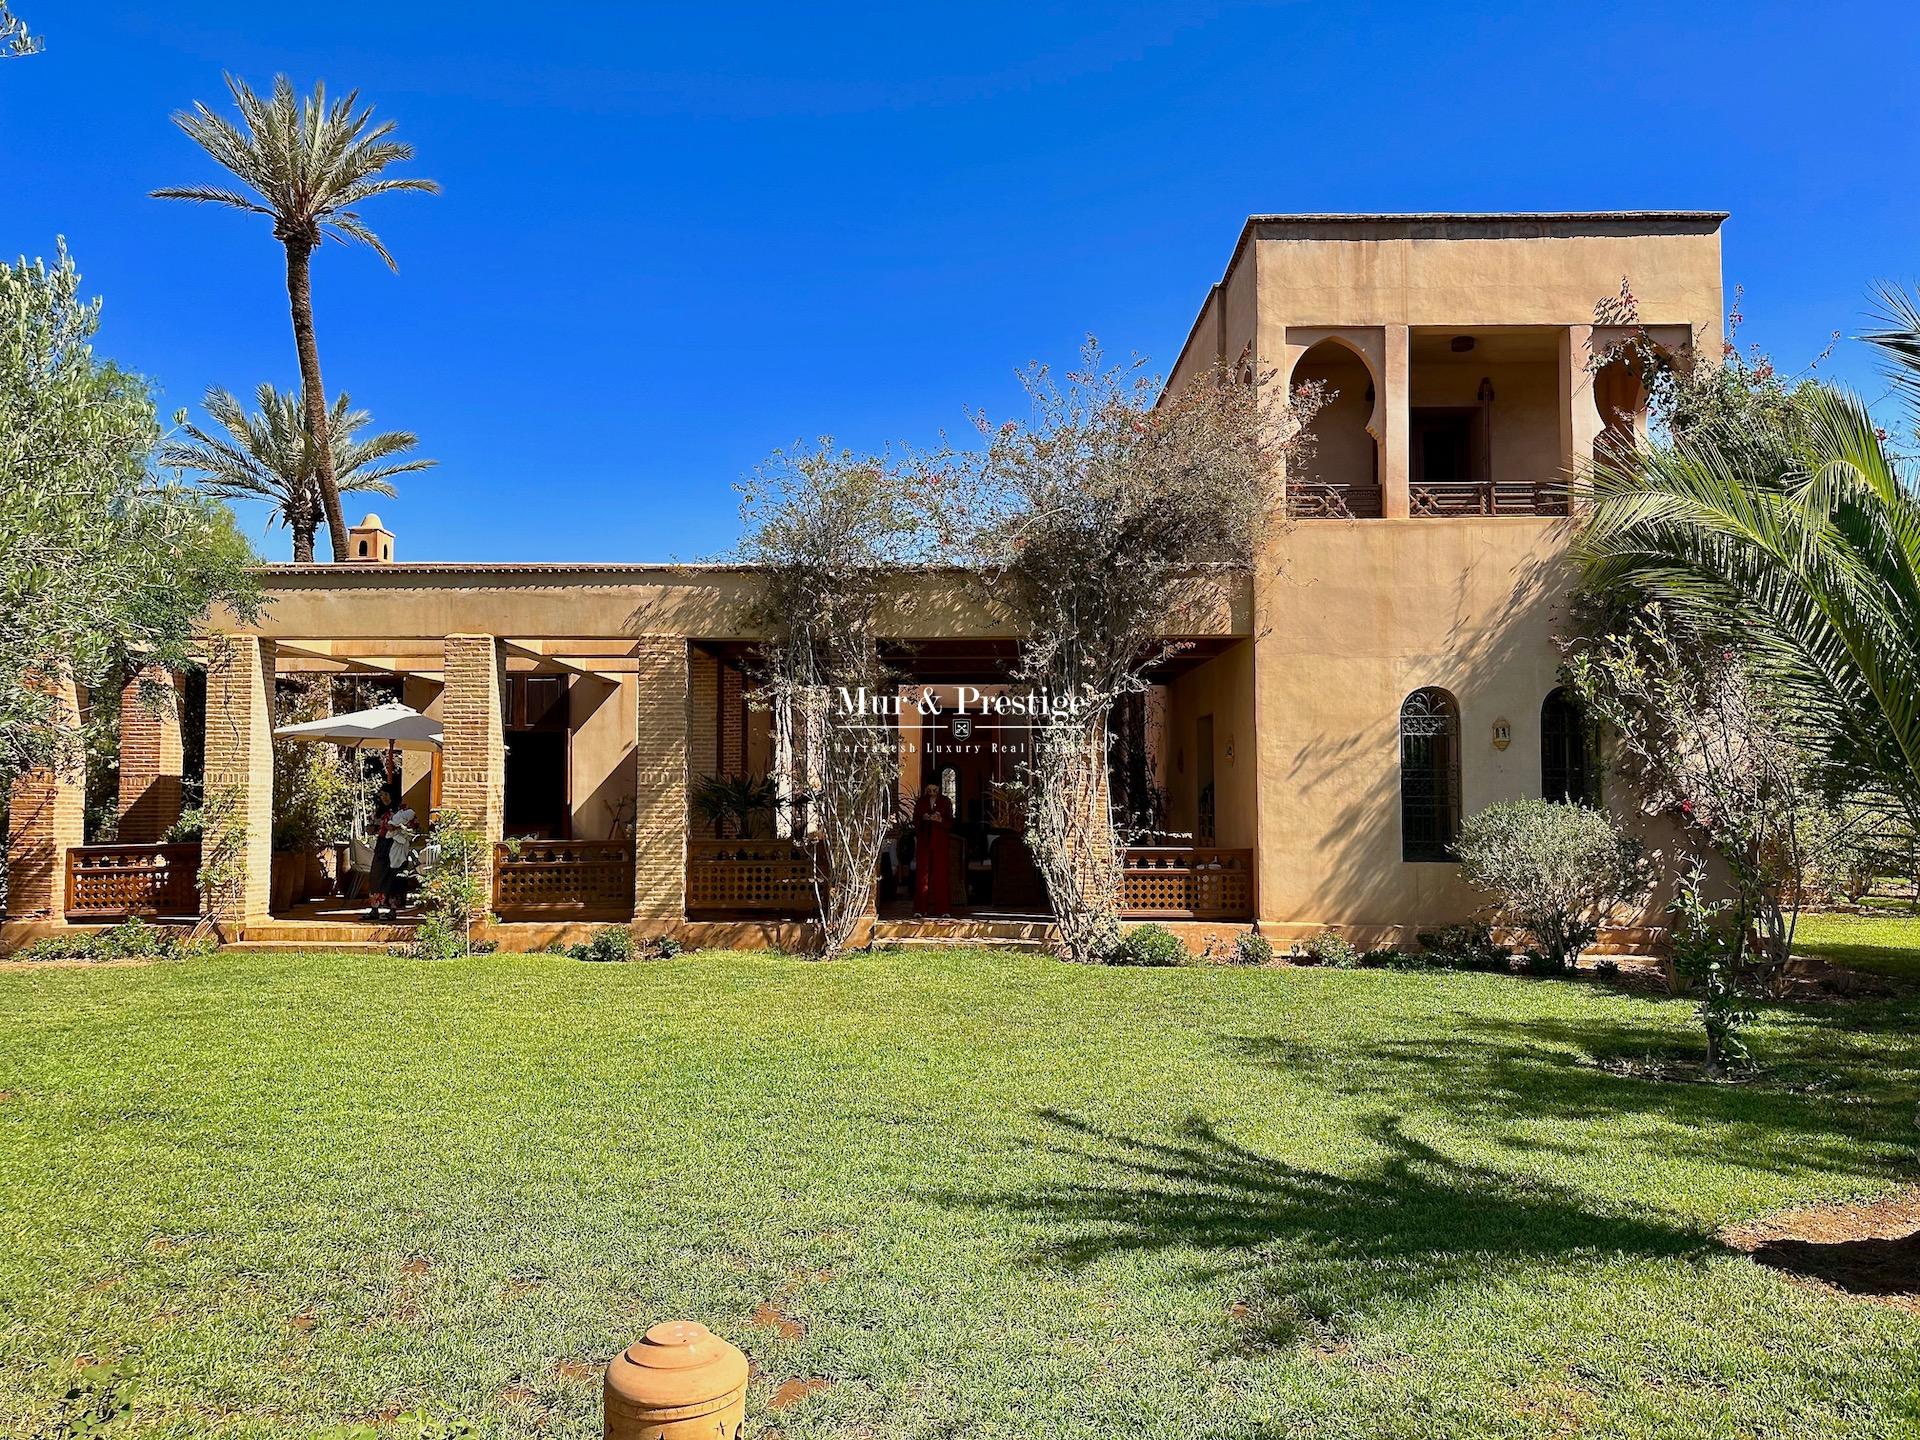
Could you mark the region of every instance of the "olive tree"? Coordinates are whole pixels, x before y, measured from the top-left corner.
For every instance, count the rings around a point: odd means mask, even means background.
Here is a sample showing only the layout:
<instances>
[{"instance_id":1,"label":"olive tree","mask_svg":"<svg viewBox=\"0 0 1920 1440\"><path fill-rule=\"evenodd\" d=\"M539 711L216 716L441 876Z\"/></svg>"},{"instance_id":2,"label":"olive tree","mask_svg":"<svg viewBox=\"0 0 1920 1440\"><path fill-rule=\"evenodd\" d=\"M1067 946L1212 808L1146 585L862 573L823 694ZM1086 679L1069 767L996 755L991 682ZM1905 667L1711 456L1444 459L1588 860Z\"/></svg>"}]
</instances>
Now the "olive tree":
<instances>
[{"instance_id":1,"label":"olive tree","mask_svg":"<svg viewBox=\"0 0 1920 1440\"><path fill-rule=\"evenodd\" d=\"M784 829L803 828L818 913L818 941L822 958L835 958L847 948L871 905L878 861L892 817L890 801L899 766L893 721L867 714L858 697L880 695L898 685L881 652L880 624L893 573L915 555L923 536L909 478L884 457L859 455L823 440L811 449L776 453L743 484L741 558L759 568L762 582L752 617L762 640L754 659L759 701L771 711L775 735L775 803Z\"/></svg>"},{"instance_id":2,"label":"olive tree","mask_svg":"<svg viewBox=\"0 0 1920 1440\"><path fill-rule=\"evenodd\" d=\"M1616 905L1644 896L1650 884L1642 847L1603 812L1585 806L1529 799L1496 804L1466 819L1454 848L1467 881L1490 894L1498 920L1531 936L1542 967L1555 972L1571 969Z\"/></svg>"},{"instance_id":3,"label":"olive tree","mask_svg":"<svg viewBox=\"0 0 1920 1440\"><path fill-rule=\"evenodd\" d=\"M1022 420L975 417L984 443L975 451L948 449L928 462L945 534L975 561L986 595L1009 612L1022 643L1014 679L1047 694L1050 718L1033 729L1021 777L1029 847L1045 882L1066 955L1079 961L1105 960L1120 940L1121 859L1108 796L1108 720L1121 698L1145 688L1145 676L1219 599L1222 580L1248 572L1269 549L1283 518L1283 462L1297 450L1319 397L1221 367L1166 389L1138 363L1113 365L1091 340L1064 379L1038 364L1022 375L1031 413Z\"/></svg>"},{"instance_id":4,"label":"olive tree","mask_svg":"<svg viewBox=\"0 0 1920 1440\"><path fill-rule=\"evenodd\" d=\"M0 265L0 614L0 790L25 769L79 767L81 741L57 694L64 681L104 694L148 663L181 670L197 662L199 621L213 604L250 619L258 608L249 548L220 502L190 489L157 481L148 463L159 434L154 405L145 382L92 354L100 303L81 300L78 274L63 248L52 267L39 261Z\"/></svg>"}]
</instances>

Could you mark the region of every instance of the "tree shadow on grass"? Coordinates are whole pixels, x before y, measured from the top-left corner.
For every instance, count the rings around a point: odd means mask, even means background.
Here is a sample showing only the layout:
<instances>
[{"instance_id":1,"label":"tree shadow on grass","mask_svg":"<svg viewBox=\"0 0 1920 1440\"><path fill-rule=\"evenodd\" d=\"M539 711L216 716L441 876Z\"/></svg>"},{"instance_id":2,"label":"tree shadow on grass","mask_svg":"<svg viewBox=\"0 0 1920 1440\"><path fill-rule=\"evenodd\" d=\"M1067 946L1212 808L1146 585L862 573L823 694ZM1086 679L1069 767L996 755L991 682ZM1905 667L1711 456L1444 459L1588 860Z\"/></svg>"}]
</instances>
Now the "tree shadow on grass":
<instances>
[{"instance_id":1,"label":"tree shadow on grass","mask_svg":"<svg viewBox=\"0 0 1920 1440\"><path fill-rule=\"evenodd\" d=\"M1790 1053L1762 1050L1768 1069L1743 1083L1706 1083L1697 1047L1666 1026L1594 1019L1459 1017L1447 1034L1382 1041L1370 1047L1361 1065L1350 1052L1329 1052L1277 1035L1226 1035L1220 1040L1239 1057L1299 1077L1342 1096L1420 1110L1473 1126L1478 1133L1520 1147L1541 1145L1512 1135L1517 1126L1549 1121L1569 1127L1554 1149L1584 1149L1575 1127L1600 1124L1611 1129L1628 1117L1659 1119L1675 1128L1660 1148L1672 1156L1727 1161L1776 1174L1814 1170L1879 1179L1912 1152L1912 1096L1920 1085L1920 1049L1895 1032L1819 1035Z\"/></svg>"},{"instance_id":2,"label":"tree shadow on grass","mask_svg":"<svg viewBox=\"0 0 1920 1440\"><path fill-rule=\"evenodd\" d=\"M1116 1133L1055 1110L1039 1114L1061 1134L1051 1156L1089 1178L1048 1182L1010 1194L940 1197L950 1203L1020 1215L1057 1234L1035 1247L1033 1263L1075 1271L1120 1254L1144 1252L1193 1253L1192 1278L1201 1283L1232 1279L1241 1343L1247 1349L1282 1347L1310 1336L1327 1343L1349 1333L1365 1315L1512 1271L1602 1262L1618 1255L1680 1258L1714 1249L1709 1238L1648 1216L1596 1213L1568 1191L1447 1156L1402 1132L1398 1120L1382 1115L1363 1127L1387 1158L1352 1175L1290 1165L1220 1134L1213 1122L1192 1117L1165 1141Z\"/></svg>"}]
</instances>

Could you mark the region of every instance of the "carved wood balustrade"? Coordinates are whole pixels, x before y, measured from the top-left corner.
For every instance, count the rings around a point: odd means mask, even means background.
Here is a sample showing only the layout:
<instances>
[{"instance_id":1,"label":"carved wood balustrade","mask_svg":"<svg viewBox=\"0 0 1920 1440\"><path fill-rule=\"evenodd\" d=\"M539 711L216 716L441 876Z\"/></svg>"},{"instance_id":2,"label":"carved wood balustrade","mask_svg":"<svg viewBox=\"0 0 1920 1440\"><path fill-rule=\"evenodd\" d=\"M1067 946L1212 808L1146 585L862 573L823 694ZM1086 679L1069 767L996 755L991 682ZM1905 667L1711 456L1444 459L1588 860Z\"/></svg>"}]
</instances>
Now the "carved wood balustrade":
<instances>
[{"instance_id":1,"label":"carved wood balustrade","mask_svg":"<svg viewBox=\"0 0 1920 1440\"><path fill-rule=\"evenodd\" d=\"M1251 921L1254 913L1253 850L1173 846L1169 847L1130 847L1124 855L1122 912L1127 919L1161 919Z\"/></svg>"},{"instance_id":2,"label":"carved wood balustrade","mask_svg":"<svg viewBox=\"0 0 1920 1440\"><path fill-rule=\"evenodd\" d=\"M631 841L557 840L528 839L495 846L493 909L505 920L553 918L613 918L631 915L634 901L634 859Z\"/></svg>"},{"instance_id":3,"label":"carved wood balustrade","mask_svg":"<svg viewBox=\"0 0 1920 1440\"><path fill-rule=\"evenodd\" d=\"M65 902L67 916L76 921L115 920L135 916L195 917L200 911L197 879L202 849L198 841L178 843L91 845L68 850Z\"/></svg>"},{"instance_id":4,"label":"carved wood balustrade","mask_svg":"<svg viewBox=\"0 0 1920 1440\"><path fill-rule=\"evenodd\" d=\"M758 914L795 917L813 914L816 908L810 859L800 844L790 839L778 838L767 840L688 840L686 902L689 912Z\"/></svg>"}]
</instances>

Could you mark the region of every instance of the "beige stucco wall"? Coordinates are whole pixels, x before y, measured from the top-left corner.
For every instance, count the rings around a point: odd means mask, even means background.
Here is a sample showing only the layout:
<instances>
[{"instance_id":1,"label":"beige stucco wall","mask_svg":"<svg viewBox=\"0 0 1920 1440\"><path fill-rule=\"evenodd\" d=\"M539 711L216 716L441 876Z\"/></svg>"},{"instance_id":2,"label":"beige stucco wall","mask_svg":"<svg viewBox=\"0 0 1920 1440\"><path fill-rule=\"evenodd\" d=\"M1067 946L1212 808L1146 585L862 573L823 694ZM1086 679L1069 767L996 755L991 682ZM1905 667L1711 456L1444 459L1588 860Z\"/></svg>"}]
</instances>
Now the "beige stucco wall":
<instances>
[{"instance_id":1,"label":"beige stucco wall","mask_svg":"<svg viewBox=\"0 0 1920 1440\"><path fill-rule=\"evenodd\" d=\"M570 762L572 829L575 839L605 839L611 835L617 814L630 818L635 786L635 684L632 676L574 676L569 689L571 735Z\"/></svg>"},{"instance_id":2,"label":"beige stucco wall","mask_svg":"<svg viewBox=\"0 0 1920 1440\"><path fill-rule=\"evenodd\" d=\"M1398 714L1405 696L1426 685L1450 690L1460 706L1462 811L1467 815L1498 801L1540 794L1539 706L1555 684L1560 658L1553 637L1567 583L1562 524L1532 519L1311 522L1287 536L1285 569L1261 581L1262 628L1254 643L1260 792L1260 915L1275 921L1371 926L1464 919L1477 903L1452 864L1406 863L1401 858ZM1491 744L1494 722L1511 725L1512 743L1502 752Z\"/></svg>"},{"instance_id":3,"label":"beige stucco wall","mask_svg":"<svg viewBox=\"0 0 1920 1440\"><path fill-rule=\"evenodd\" d=\"M1258 275L1260 357L1271 365L1283 351L1285 326L1432 326L1592 324L1596 304L1618 295L1622 278L1629 278L1645 324L1689 323L1706 343L1701 353L1717 355L1721 321L1720 242L1717 219L1573 218L1554 220L1519 217L1508 219L1254 220L1243 253Z\"/></svg>"},{"instance_id":4,"label":"beige stucco wall","mask_svg":"<svg viewBox=\"0 0 1920 1440\"><path fill-rule=\"evenodd\" d=\"M1175 678L1168 687L1170 765L1168 771L1169 828L1181 834L1193 834L1197 823L1198 776L1200 771L1198 728L1201 716L1214 717L1215 844L1223 848L1250 848L1257 843L1257 748L1254 743L1254 647L1250 641L1231 648Z\"/></svg>"}]
</instances>

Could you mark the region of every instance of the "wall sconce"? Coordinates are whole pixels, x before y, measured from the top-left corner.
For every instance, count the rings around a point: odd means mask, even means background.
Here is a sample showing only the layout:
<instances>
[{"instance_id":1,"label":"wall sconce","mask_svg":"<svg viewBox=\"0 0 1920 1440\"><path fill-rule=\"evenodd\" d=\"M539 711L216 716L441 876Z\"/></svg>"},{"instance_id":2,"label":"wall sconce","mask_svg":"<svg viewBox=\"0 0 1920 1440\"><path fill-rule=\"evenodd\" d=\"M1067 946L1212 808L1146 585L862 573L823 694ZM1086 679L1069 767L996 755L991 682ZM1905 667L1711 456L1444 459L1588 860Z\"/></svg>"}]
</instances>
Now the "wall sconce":
<instances>
[{"instance_id":1,"label":"wall sconce","mask_svg":"<svg viewBox=\"0 0 1920 1440\"><path fill-rule=\"evenodd\" d=\"M1505 751L1511 743L1511 726L1509 721L1504 718L1494 720L1492 727L1492 744L1497 751Z\"/></svg>"}]
</instances>

